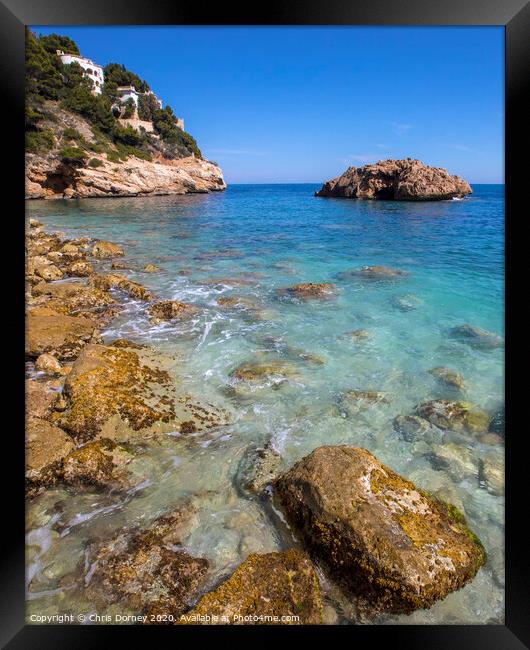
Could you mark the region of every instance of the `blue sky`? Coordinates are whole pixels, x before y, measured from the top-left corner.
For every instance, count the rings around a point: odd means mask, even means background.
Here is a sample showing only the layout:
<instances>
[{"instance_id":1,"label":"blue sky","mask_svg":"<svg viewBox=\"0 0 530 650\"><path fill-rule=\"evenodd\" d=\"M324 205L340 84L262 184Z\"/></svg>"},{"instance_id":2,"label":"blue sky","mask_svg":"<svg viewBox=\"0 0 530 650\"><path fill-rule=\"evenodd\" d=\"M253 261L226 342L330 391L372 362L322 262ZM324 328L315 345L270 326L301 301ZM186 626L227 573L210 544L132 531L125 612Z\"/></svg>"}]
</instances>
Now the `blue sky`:
<instances>
[{"instance_id":1,"label":"blue sky","mask_svg":"<svg viewBox=\"0 0 530 650\"><path fill-rule=\"evenodd\" d=\"M64 33L76 41L83 55L103 65L117 61L146 79L160 98L184 118L186 128L196 139L205 156L221 165L228 183L321 182L342 172L348 165L359 165L385 158L413 157L458 174L475 183L504 183L503 155L504 105L504 35L502 27L165 27L54 27L34 27L36 33Z\"/></svg>"}]
</instances>

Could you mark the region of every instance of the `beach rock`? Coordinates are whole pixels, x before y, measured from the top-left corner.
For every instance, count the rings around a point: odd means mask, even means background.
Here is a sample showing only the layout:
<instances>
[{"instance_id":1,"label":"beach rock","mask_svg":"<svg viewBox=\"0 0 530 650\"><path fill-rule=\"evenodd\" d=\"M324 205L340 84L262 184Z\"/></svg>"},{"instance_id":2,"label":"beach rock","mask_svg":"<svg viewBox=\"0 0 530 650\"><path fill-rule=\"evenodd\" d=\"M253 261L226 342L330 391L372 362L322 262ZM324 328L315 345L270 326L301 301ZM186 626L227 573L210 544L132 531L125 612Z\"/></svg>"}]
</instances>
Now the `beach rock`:
<instances>
[{"instance_id":1,"label":"beach rock","mask_svg":"<svg viewBox=\"0 0 530 650\"><path fill-rule=\"evenodd\" d=\"M71 359L76 357L82 347L92 340L96 341L100 339L96 324L93 320L83 317L75 317L62 314L47 308L36 308L28 311L26 321L26 340L25 351L26 357L37 358L42 354L48 352L54 355L60 360Z\"/></svg>"},{"instance_id":2,"label":"beach rock","mask_svg":"<svg viewBox=\"0 0 530 650\"><path fill-rule=\"evenodd\" d=\"M465 388L465 383L463 378L461 374L449 368L440 366L432 369L428 371L430 374L440 381L448 386L461 390Z\"/></svg>"},{"instance_id":3,"label":"beach rock","mask_svg":"<svg viewBox=\"0 0 530 650\"><path fill-rule=\"evenodd\" d=\"M461 342L466 343L472 347L480 349L492 349L502 347L504 344L504 339L498 335L468 324L465 324L452 328L450 332L451 337Z\"/></svg>"},{"instance_id":4,"label":"beach rock","mask_svg":"<svg viewBox=\"0 0 530 650\"><path fill-rule=\"evenodd\" d=\"M122 248L118 245L114 243L106 241L99 241L94 244L91 252L92 256L96 258L102 259L106 259L119 256L123 256L124 252Z\"/></svg>"},{"instance_id":5,"label":"beach rock","mask_svg":"<svg viewBox=\"0 0 530 650\"><path fill-rule=\"evenodd\" d=\"M49 383L40 382L29 379L26 379L25 386L25 394L26 414L30 417L46 419L50 415L59 396L58 392L50 389Z\"/></svg>"},{"instance_id":6,"label":"beach rock","mask_svg":"<svg viewBox=\"0 0 530 650\"><path fill-rule=\"evenodd\" d=\"M126 439L128 430L137 431L148 428L160 421L167 423L175 417L174 404L167 394L156 394L155 388L171 387L168 373L155 365L142 364L137 353L131 350L99 345L89 345L81 352L65 382L63 393L68 405L60 420L61 425L78 441L87 441L99 435L113 438L122 433Z\"/></svg>"},{"instance_id":7,"label":"beach rock","mask_svg":"<svg viewBox=\"0 0 530 650\"><path fill-rule=\"evenodd\" d=\"M191 318L197 314L198 310L197 308L191 305L174 300L165 300L151 305L148 310L151 317L151 322L155 323L159 323L163 321L178 320Z\"/></svg>"},{"instance_id":8,"label":"beach rock","mask_svg":"<svg viewBox=\"0 0 530 650\"><path fill-rule=\"evenodd\" d=\"M451 592L461 588L473 578L486 559L485 552L477 537L469 530L461 513L453 506L436 499L381 463L368 450L346 446L325 446L316 449L274 482L274 493L289 522L298 530L311 550L329 570L336 580L375 612L407 613L419 608L428 608Z\"/></svg>"},{"instance_id":9,"label":"beach rock","mask_svg":"<svg viewBox=\"0 0 530 650\"><path fill-rule=\"evenodd\" d=\"M120 338L115 340L110 344L114 347L121 348L127 348L139 350L147 348L148 346L141 344L136 343L128 339Z\"/></svg>"},{"instance_id":10,"label":"beach rock","mask_svg":"<svg viewBox=\"0 0 530 650\"><path fill-rule=\"evenodd\" d=\"M58 480L58 473L62 466L62 460L76 448L72 440L64 431L45 420L34 417L29 417L26 424L26 491L28 496L35 496L40 488L56 484Z\"/></svg>"},{"instance_id":11,"label":"beach rock","mask_svg":"<svg viewBox=\"0 0 530 650\"><path fill-rule=\"evenodd\" d=\"M283 290L286 294L306 299L319 298L326 298L332 296L335 290L335 286L330 283L299 283Z\"/></svg>"},{"instance_id":12,"label":"beach rock","mask_svg":"<svg viewBox=\"0 0 530 650\"><path fill-rule=\"evenodd\" d=\"M33 268L34 274L38 276L47 282L55 281L61 279L64 275L63 271L53 264L48 262L49 263L36 265Z\"/></svg>"},{"instance_id":13,"label":"beach rock","mask_svg":"<svg viewBox=\"0 0 530 650\"><path fill-rule=\"evenodd\" d=\"M242 490L243 494L260 495L276 476L281 466L281 457L279 453L274 450L270 443L262 447L257 447L251 446L245 453L238 467L237 480L238 487Z\"/></svg>"},{"instance_id":14,"label":"beach rock","mask_svg":"<svg viewBox=\"0 0 530 650\"><path fill-rule=\"evenodd\" d=\"M123 489L129 486L128 473L125 469L125 465L130 461L131 455L122 447L118 445L113 441L105 438L90 442L83 446L70 452L63 460L59 475L62 482L71 486L89 486L99 488Z\"/></svg>"},{"instance_id":15,"label":"beach rock","mask_svg":"<svg viewBox=\"0 0 530 650\"><path fill-rule=\"evenodd\" d=\"M428 166L418 160L409 158L400 160L387 160L359 167L350 167L340 176L326 182L314 195L322 197L332 197L383 200L400 200L417 201L446 200L454 198L460 198L472 193L470 185L460 177L451 175L445 169Z\"/></svg>"},{"instance_id":16,"label":"beach rock","mask_svg":"<svg viewBox=\"0 0 530 650\"><path fill-rule=\"evenodd\" d=\"M109 274L105 275L95 274L89 278L90 285L104 291L108 291L111 289L118 289L126 293L132 298L149 302L152 298L152 295L150 291L142 285L131 280L125 276L116 274Z\"/></svg>"},{"instance_id":17,"label":"beach rock","mask_svg":"<svg viewBox=\"0 0 530 650\"><path fill-rule=\"evenodd\" d=\"M77 261L70 264L65 267L65 271L68 276L75 277L88 277L94 273L94 268L89 262L83 261Z\"/></svg>"},{"instance_id":18,"label":"beach rock","mask_svg":"<svg viewBox=\"0 0 530 650\"><path fill-rule=\"evenodd\" d=\"M46 353L40 355L35 362L35 369L39 371L43 372L49 375L55 375L59 376L63 374L63 368L57 359L53 355Z\"/></svg>"},{"instance_id":19,"label":"beach rock","mask_svg":"<svg viewBox=\"0 0 530 650\"><path fill-rule=\"evenodd\" d=\"M143 267L143 271L149 273L153 273L161 271L159 270L161 269L157 266L153 264L149 263Z\"/></svg>"},{"instance_id":20,"label":"beach rock","mask_svg":"<svg viewBox=\"0 0 530 650\"><path fill-rule=\"evenodd\" d=\"M263 554L251 554L236 570L233 574L216 589L203 596L192 610L185 615L185 623L251 624L279 624L281 616L295 616L298 620L288 621L292 624L322 624L322 600L316 572L309 558L297 550L292 549L285 552L275 552ZM200 620L206 615L218 617L216 621ZM270 621L259 617L274 617Z\"/></svg>"},{"instance_id":21,"label":"beach rock","mask_svg":"<svg viewBox=\"0 0 530 650\"><path fill-rule=\"evenodd\" d=\"M44 297L42 304L58 312L74 316L83 315L96 320L110 320L117 312L117 303L108 293L97 288L84 286L78 282L63 282L61 283L41 283L33 288L33 295Z\"/></svg>"},{"instance_id":22,"label":"beach rock","mask_svg":"<svg viewBox=\"0 0 530 650\"><path fill-rule=\"evenodd\" d=\"M39 228L43 226L43 224L39 221L35 219L31 218L30 218L28 223L30 228Z\"/></svg>"},{"instance_id":23,"label":"beach rock","mask_svg":"<svg viewBox=\"0 0 530 650\"><path fill-rule=\"evenodd\" d=\"M487 431L490 418L485 412L467 402L461 401L454 401L441 399L428 401L416 406L416 413L421 417L426 419L437 427L463 433L470 433L474 434Z\"/></svg>"},{"instance_id":24,"label":"beach rock","mask_svg":"<svg viewBox=\"0 0 530 650\"><path fill-rule=\"evenodd\" d=\"M393 428L406 440L410 442L414 442L419 439L425 439L429 441L440 440L443 435L443 431L425 419L414 415L399 415L394 418L393 423Z\"/></svg>"},{"instance_id":25,"label":"beach rock","mask_svg":"<svg viewBox=\"0 0 530 650\"><path fill-rule=\"evenodd\" d=\"M162 614L176 616L188 608L203 583L209 562L205 559L194 557L178 548L195 524L196 511L188 504L159 517L146 527L131 532L121 531L109 540L91 544L87 550L87 558L81 562L78 571L87 583L86 596L101 607L117 604L138 614ZM90 567L90 574L86 574L86 567Z\"/></svg>"}]
</instances>

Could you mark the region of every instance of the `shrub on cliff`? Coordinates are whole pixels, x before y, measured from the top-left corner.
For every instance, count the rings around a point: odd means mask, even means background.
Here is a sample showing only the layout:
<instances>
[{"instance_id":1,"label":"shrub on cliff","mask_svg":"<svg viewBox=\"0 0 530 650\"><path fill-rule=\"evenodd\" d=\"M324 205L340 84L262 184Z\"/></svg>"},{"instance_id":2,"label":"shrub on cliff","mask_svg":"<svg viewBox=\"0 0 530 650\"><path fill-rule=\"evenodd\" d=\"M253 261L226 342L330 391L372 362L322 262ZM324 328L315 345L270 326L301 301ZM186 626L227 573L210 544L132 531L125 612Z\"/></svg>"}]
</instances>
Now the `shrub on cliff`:
<instances>
[{"instance_id":1,"label":"shrub on cliff","mask_svg":"<svg viewBox=\"0 0 530 650\"><path fill-rule=\"evenodd\" d=\"M99 159L95 158L91 158L88 163L88 166L92 168L97 168L103 165L103 161Z\"/></svg>"},{"instance_id":2,"label":"shrub on cliff","mask_svg":"<svg viewBox=\"0 0 530 650\"><path fill-rule=\"evenodd\" d=\"M156 110L153 115L153 125L155 130L160 136L162 140L170 145L174 145L179 153L187 152L187 156L193 153L197 158L202 158L202 154L194 138L189 134L180 129L175 123L176 117L170 106L166 106L165 108Z\"/></svg>"},{"instance_id":3,"label":"shrub on cliff","mask_svg":"<svg viewBox=\"0 0 530 650\"><path fill-rule=\"evenodd\" d=\"M32 153L45 153L53 148L55 140L52 130L38 130L36 131L27 131L25 135L25 146L26 150Z\"/></svg>"},{"instance_id":4,"label":"shrub on cliff","mask_svg":"<svg viewBox=\"0 0 530 650\"><path fill-rule=\"evenodd\" d=\"M85 151L77 147L64 147L58 152L63 162L67 164L83 164L86 158L88 157Z\"/></svg>"}]
</instances>

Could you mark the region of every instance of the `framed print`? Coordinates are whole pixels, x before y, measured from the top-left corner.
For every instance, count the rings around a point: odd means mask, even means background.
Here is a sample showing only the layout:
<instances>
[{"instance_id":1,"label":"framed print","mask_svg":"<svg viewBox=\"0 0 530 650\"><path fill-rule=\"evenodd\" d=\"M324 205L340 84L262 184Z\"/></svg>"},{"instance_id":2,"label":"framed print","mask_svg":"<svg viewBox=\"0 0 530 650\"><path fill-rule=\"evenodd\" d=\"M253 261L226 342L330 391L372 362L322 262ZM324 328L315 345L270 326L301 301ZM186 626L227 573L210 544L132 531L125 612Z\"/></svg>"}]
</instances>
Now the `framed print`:
<instances>
[{"instance_id":1,"label":"framed print","mask_svg":"<svg viewBox=\"0 0 530 650\"><path fill-rule=\"evenodd\" d=\"M399 647L524 648L530 643L521 438L512 415L518 385L510 379L513 328L508 309L513 279L524 277L516 268L516 228L523 211L514 209L524 167L514 162L524 145L530 9L522 2L420 3L272 4L253 14L220 7L207 16L192 6L140 2L76 5L2 0L5 129L9 215L24 214L4 221L8 246L20 263L9 267L9 284L24 321L9 337L24 337L24 387L16 385L7 438L8 500L15 507L3 559L2 643L6 648L105 646L130 634L160 643L193 635L329 633L365 643L390 641ZM24 113L24 144L16 132Z\"/></svg>"}]
</instances>

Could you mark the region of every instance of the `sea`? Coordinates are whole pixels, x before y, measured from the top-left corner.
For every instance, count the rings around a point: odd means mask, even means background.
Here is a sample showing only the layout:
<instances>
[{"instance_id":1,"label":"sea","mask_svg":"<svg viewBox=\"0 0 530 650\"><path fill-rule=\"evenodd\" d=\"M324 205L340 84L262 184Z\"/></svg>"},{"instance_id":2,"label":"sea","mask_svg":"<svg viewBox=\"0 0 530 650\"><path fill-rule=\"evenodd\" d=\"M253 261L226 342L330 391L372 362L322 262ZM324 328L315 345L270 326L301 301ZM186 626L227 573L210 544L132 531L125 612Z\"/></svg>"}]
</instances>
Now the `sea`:
<instances>
[{"instance_id":1,"label":"sea","mask_svg":"<svg viewBox=\"0 0 530 650\"><path fill-rule=\"evenodd\" d=\"M488 489L480 470L480 461L491 453L501 463L503 452L470 436L458 438L453 456L439 454L441 440L400 434L392 424L396 416L413 414L417 404L432 399L464 399L493 415L504 403L504 348L474 347L451 335L451 329L465 323L504 336L504 185L473 185L473 193L464 199L435 202L363 201L314 197L318 184L230 185L225 192L192 195L27 202L27 217L41 220L46 230L64 233L68 237L88 236L118 243L137 270L125 273L154 292L161 299L177 299L199 308L193 320L154 325L150 322L145 303L129 299L123 312L102 333L106 342L122 337L151 345L177 359L172 372L184 392L229 410L229 425L190 435L169 434L139 455L130 466L138 481L128 493L73 492L58 486L32 500L27 508L27 615L86 614L95 608L63 578L76 569L91 540L148 523L189 496L198 508L198 525L184 542L187 552L210 560L209 586L217 584L252 552L271 552L296 544L268 497L257 498L240 487L250 450L269 444L280 456L285 469L320 445L346 444L366 448L381 461L419 486L457 504L485 547L489 559L472 582L427 610L364 620L321 571L326 621L339 624L496 624L504 622L504 495ZM286 379L269 378L242 392L235 389L231 373L239 364L282 359L294 368ZM302 300L282 290L300 282L333 283L336 292L329 300ZM351 408L343 397L349 390L380 391L386 398L363 409ZM383 265L408 272L386 280L368 280L350 272L366 265ZM446 386L428 371L443 365L463 375L463 389ZM237 306L219 305L219 297L240 297ZM161 268L157 274L140 271L149 262Z\"/></svg>"}]
</instances>

